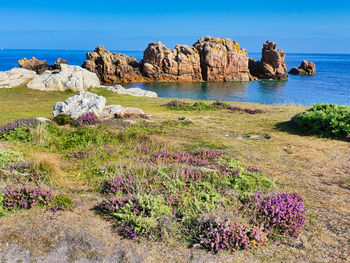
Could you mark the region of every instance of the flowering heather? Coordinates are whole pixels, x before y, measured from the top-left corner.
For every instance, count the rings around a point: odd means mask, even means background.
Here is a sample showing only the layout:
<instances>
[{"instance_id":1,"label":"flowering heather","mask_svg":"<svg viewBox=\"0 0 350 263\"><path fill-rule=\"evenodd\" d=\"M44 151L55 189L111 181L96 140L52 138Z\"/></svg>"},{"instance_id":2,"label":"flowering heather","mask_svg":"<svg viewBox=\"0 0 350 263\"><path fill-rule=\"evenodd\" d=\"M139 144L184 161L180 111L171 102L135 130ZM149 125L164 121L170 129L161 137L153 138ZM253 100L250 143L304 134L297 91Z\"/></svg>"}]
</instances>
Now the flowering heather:
<instances>
[{"instance_id":1,"label":"flowering heather","mask_svg":"<svg viewBox=\"0 0 350 263\"><path fill-rule=\"evenodd\" d=\"M149 158L149 161L156 163L160 161L166 162L169 163L181 163L188 164L194 166L203 166L207 165L210 161L212 161L221 155L221 153L215 150L201 150L190 153L184 152L171 153L165 152L155 152L151 158Z\"/></svg>"},{"instance_id":2,"label":"flowering heather","mask_svg":"<svg viewBox=\"0 0 350 263\"><path fill-rule=\"evenodd\" d=\"M72 153L67 155L66 157L69 158L75 158L80 160L88 158L92 155L92 153L88 151L84 150L79 150L81 151L76 151Z\"/></svg>"},{"instance_id":3,"label":"flowering heather","mask_svg":"<svg viewBox=\"0 0 350 263\"><path fill-rule=\"evenodd\" d=\"M247 113L252 114L262 113L264 111L257 109L242 108L240 107L234 106L230 106L228 109L232 111L243 111Z\"/></svg>"},{"instance_id":4,"label":"flowering heather","mask_svg":"<svg viewBox=\"0 0 350 263\"><path fill-rule=\"evenodd\" d=\"M248 166L246 169L248 171L255 172L259 172L261 171L257 168L253 168L255 167Z\"/></svg>"},{"instance_id":5,"label":"flowering heather","mask_svg":"<svg viewBox=\"0 0 350 263\"><path fill-rule=\"evenodd\" d=\"M123 194L128 193L132 191L135 188L136 184L136 177L134 176L117 176L103 181L101 193L106 194L125 193Z\"/></svg>"},{"instance_id":6,"label":"flowering heather","mask_svg":"<svg viewBox=\"0 0 350 263\"><path fill-rule=\"evenodd\" d=\"M237 169L232 168L226 165L222 165L220 168L221 172L228 176L232 179L236 178L239 174L241 172Z\"/></svg>"},{"instance_id":7,"label":"flowering heather","mask_svg":"<svg viewBox=\"0 0 350 263\"><path fill-rule=\"evenodd\" d=\"M13 163L6 165L5 170L10 171L16 171L20 173L27 173L32 172L33 168L33 164L32 162L28 162L24 161L24 162Z\"/></svg>"},{"instance_id":8,"label":"flowering heather","mask_svg":"<svg viewBox=\"0 0 350 263\"><path fill-rule=\"evenodd\" d=\"M26 119L19 119L13 122L12 122L0 127L0 135L16 129L22 127L26 126L29 127L35 127L41 122L34 118L28 118Z\"/></svg>"},{"instance_id":9,"label":"flowering heather","mask_svg":"<svg viewBox=\"0 0 350 263\"><path fill-rule=\"evenodd\" d=\"M37 187L24 185L23 187L19 188L15 187L11 189L8 189L4 195L4 206L11 210L16 209L29 209L35 206L40 205L44 206L49 204L53 199L54 195L51 189L46 189L41 187Z\"/></svg>"},{"instance_id":10,"label":"flowering heather","mask_svg":"<svg viewBox=\"0 0 350 263\"><path fill-rule=\"evenodd\" d=\"M204 248L208 250L216 253L225 250L229 251L242 249L245 250L259 247L264 244L267 240L266 236L258 227L254 226L240 224L231 222L227 220L225 221L217 219L218 220L207 220L199 223L197 230L196 228L195 238L198 243Z\"/></svg>"},{"instance_id":11,"label":"flowering heather","mask_svg":"<svg viewBox=\"0 0 350 263\"><path fill-rule=\"evenodd\" d=\"M287 235L293 237L298 237L298 231L304 226L306 219L305 215L306 211L304 207L304 202L302 197L297 193L280 193L276 195L259 197L257 192L254 197L247 200L252 203L256 213L256 223L263 224L265 229L271 234L275 233L282 235Z\"/></svg>"},{"instance_id":12,"label":"flowering heather","mask_svg":"<svg viewBox=\"0 0 350 263\"><path fill-rule=\"evenodd\" d=\"M92 112L91 112L81 115L76 121L77 125L80 126L87 125L91 125L96 124L97 120L97 116Z\"/></svg>"}]
</instances>

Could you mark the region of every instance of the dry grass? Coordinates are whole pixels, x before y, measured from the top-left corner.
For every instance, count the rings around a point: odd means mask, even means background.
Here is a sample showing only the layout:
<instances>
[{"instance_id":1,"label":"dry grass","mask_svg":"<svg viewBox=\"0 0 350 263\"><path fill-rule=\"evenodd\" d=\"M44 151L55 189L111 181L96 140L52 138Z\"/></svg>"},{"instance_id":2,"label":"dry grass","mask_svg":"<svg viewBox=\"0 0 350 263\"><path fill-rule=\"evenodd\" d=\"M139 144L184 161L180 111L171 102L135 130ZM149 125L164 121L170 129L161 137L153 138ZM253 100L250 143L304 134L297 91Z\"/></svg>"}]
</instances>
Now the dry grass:
<instances>
[{"instance_id":1,"label":"dry grass","mask_svg":"<svg viewBox=\"0 0 350 263\"><path fill-rule=\"evenodd\" d=\"M105 91L98 90L98 94L103 94L107 99L108 104L120 104L124 106L139 107L153 116L153 120L157 123L167 120L175 120L183 115L189 117L196 123L190 126L174 129L172 133L154 135L152 139L178 147L212 146L223 150L238 160L261 169L265 175L274 180L282 191L300 192L305 198L308 209L308 224L297 240L282 240L256 251L238 252L234 254L212 255L200 250L190 249L164 244L120 240L109 223L99 217L91 210L100 198L97 194L88 192L76 193L84 186L84 180L70 180L61 157L56 154L26 150L38 161L47 163L53 170L59 185L64 188L69 188L76 202L75 207L70 211L55 216L48 212L36 210L11 215L5 218L0 218L0 246L6 247L13 243L19 243L25 248L39 255L55 250L58 243L62 240L74 248L67 252L72 259L89 256L101 259L103 256L115 254L121 262L135 262L142 259L147 262L347 262L350 257L349 247L350 237L350 144L346 142L300 135L293 133L284 123L297 113L306 110L301 106L280 106L243 103L231 103L237 106L264 109L266 113L251 115L239 112L219 111L207 111L197 112L173 111L160 106L170 99L155 99L116 95ZM50 117L52 107L55 102L69 97L72 93L61 93L41 92L21 88L8 90L0 90L0 125L21 117L36 116ZM238 135L263 135L268 133L272 138L268 140L257 140L235 139Z\"/></svg>"}]
</instances>

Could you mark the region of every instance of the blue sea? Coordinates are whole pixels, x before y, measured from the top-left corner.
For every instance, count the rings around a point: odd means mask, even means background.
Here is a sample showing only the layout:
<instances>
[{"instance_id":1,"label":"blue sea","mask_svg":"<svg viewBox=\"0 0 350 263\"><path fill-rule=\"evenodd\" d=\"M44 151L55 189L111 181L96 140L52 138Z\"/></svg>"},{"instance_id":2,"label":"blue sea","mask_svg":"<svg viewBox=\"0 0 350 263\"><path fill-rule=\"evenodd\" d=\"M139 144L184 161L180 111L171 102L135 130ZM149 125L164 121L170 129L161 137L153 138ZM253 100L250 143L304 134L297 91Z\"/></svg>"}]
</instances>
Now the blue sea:
<instances>
[{"instance_id":1,"label":"blue sea","mask_svg":"<svg viewBox=\"0 0 350 263\"><path fill-rule=\"evenodd\" d=\"M350 54L298 54L286 53L286 62L288 70L295 66L299 66L302 60L307 60L312 61L316 64L317 72L315 76L298 76L290 75L288 81L267 81L233 82L219 83L215 82L193 83L134 83L123 86L127 87L140 87L144 89L157 92L160 97L183 98L189 98L199 100L214 100L250 102L266 104L292 104L311 105L315 103L335 103L345 105L350 105ZM17 66L17 61L24 57L31 58L33 56L41 60L45 60L51 64L55 62L58 57L67 59L69 64L76 65L82 65L85 59L86 50L77 50L73 51L65 50L0 50L0 70L5 71ZM134 57L140 61L143 55L143 51L115 51ZM249 56L259 60L261 56L260 53L254 53L250 52Z\"/></svg>"}]
</instances>

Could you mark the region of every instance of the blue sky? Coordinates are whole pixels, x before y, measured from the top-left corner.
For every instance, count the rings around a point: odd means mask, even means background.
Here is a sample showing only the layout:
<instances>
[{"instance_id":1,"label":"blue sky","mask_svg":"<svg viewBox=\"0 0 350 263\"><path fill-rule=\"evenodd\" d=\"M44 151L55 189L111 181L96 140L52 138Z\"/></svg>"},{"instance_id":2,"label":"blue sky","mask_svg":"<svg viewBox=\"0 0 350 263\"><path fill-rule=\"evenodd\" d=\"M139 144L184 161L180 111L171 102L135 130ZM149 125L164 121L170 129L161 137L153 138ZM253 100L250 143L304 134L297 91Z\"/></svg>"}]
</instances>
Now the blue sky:
<instances>
[{"instance_id":1,"label":"blue sky","mask_svg":"<svg viewBox=\"0 0 350 263\"><path fill-rule=\"evenodd\" d=\"M61 49L85 49L90 50L102 43L107 49L120 50L144 50L149 42L160 40L172 49L177 44L193 44L199 37L207 35L229 37L239 42L241 46L249 51L260 51L263 42L269 39L274 41L287 52L340 53L350 53L350 1L325 1L321 0L297 1L235 1L231 0L209 1L205 0L199 1L136 1L92 1L88 0L34 1L23 0L9 1L0 0L0 48Z\"/></svg>"}]
</instances>

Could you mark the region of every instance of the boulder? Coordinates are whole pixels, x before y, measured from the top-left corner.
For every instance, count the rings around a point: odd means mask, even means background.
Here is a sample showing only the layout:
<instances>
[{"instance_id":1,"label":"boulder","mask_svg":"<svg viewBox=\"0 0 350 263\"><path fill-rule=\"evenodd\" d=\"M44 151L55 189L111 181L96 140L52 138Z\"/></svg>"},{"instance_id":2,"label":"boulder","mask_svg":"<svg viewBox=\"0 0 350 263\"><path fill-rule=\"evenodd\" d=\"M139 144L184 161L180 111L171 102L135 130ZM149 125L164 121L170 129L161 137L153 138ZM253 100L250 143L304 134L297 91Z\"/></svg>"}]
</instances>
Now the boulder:
<instances>
[{"instance_id":1,"label":"boulder","mask_svg":"<svg viewBox=\"0 0 350 263\"><path fill-rule=\"evenodd\" d=\"M267 79L284 80L288 79L287 68L285 62L285 55L284 51L280 49L276 49L276 44L270 41L266 41L263 46L262 53L262 57L260 61L256 61L253 59L249 59L249 70L251 75L250 79L258 78L259 79Z\"/></svg>"},{"instance_id":2,"label":"boulder","mask_svg":"<svg viewBox=\"0 0 350 263\"><path fill-rule=\"evenodd\" d=\"M288 73L290 74L299 75L314 75L316 72L316 67L314 63L313 62L309 62L305 60L304 60L299 67L295 67L291 69Z\"/></svg>"},{"instance_id":3,"label":"boulder","mask_svg":"<svg viewBox=\"0 0 350 263\"><path fill-rule=\"evenodd\" d=\"M50 65L46 63L46 60L41 61L35 58L35 57L31 57L33 58L31 59L24 58L18 61L19 67L22 68L34 71L38 74L41 74L50 69Z\"/></svg>"},{"instance_id":4,"label":"boulder","mask_svg":"<svg viewBox=\"0 0 350 263\"><path fill-rule=\"evenodd\" d=\"M97 95L89 92L81 92L76 95L71 97L67 99L63 102L59 102L54 105L53 112L53 118L60 114L65 114L70 116L74 119L78 119L81 115L92 112L93 112L98 118L103 111L106 103L106 99L102 96Z\"/></svg>"},{"instance_id":5,"label":"boulder","mask_svg":"<svg viewBox=\"0 0 350 263\"><path fill-rule=\"evenodd\" d=\"M240 48L238 43L230 39L210 37L203 37L196 42L193 46L198 51L200 58L202 77L204 81L249 81L248 55L246 50Z\"/></svg>"},{"instance_id":6,"label":"boulder","mask_svg":"<svg viewBox=\"0 0 350 263\"><path fill-rule=\"evenodd\" d=\"M115 85L117 86L101 86L101 87L118 94L135 96L140 97L150 97L154 98L158 97L157 92L147 91L140 88L129 88L127 89L125 88L120 85Z\"/></svg>"},{"instance_id":7,"label":"boulder","mask_svg":"<svg viewBox=\"0 0 350 263\"><path fill-rule=\"evenodd\" d=\"M35 76L28 84L28 88L46 91L63 91L67 90L78 91L85 91L92 87L99 87L100 83L98 78L95 73L89 71L78 66L73 66L64 64L60 64L61 69L59 72L47 70L43 74Z\"/></svg>"},{"instance_id":8,"label":"boulder","mask_svg":"<svg viewBox=\"0 0 350 263\"><path fill-rule=\"evenodd\" d=\"M21 68L13 68L12 70L0 72L0 88L11 88L25 84L35 77L37 76L36 72L29 70Z\"/></svg>"},{"instance_id":9,"label":"boulder","mask_svg":"<svg viewBox=\"0 0 350 263\"><path fill-rule=\"evenodd\" d=\"M89 52L85 55L87 59L82 66L84 68L92 72L96 73L99 78L102 82L111 84L127 82L141 82L146 80L142 75L140 70L141 64L134 58L123 54L117 53L112 53L108 51L102 46L98 46L93 52Z\"/></svg>"},{"instance_id":10,"label":"boulder","mask_svg":"<svg viewBox=\"0 0 350 263\"><path fill-rule=\"evenodd\" d=\"M194 47L183 45L178 45L173 49L166 48L159 40L158 42L150 43L144 52L144 56L142 61L143 65L142 72L150 79L157 81L182 81L187 82L198 81L202 81L199 55L197 51Z\"/></svg>"}]
</instances>

